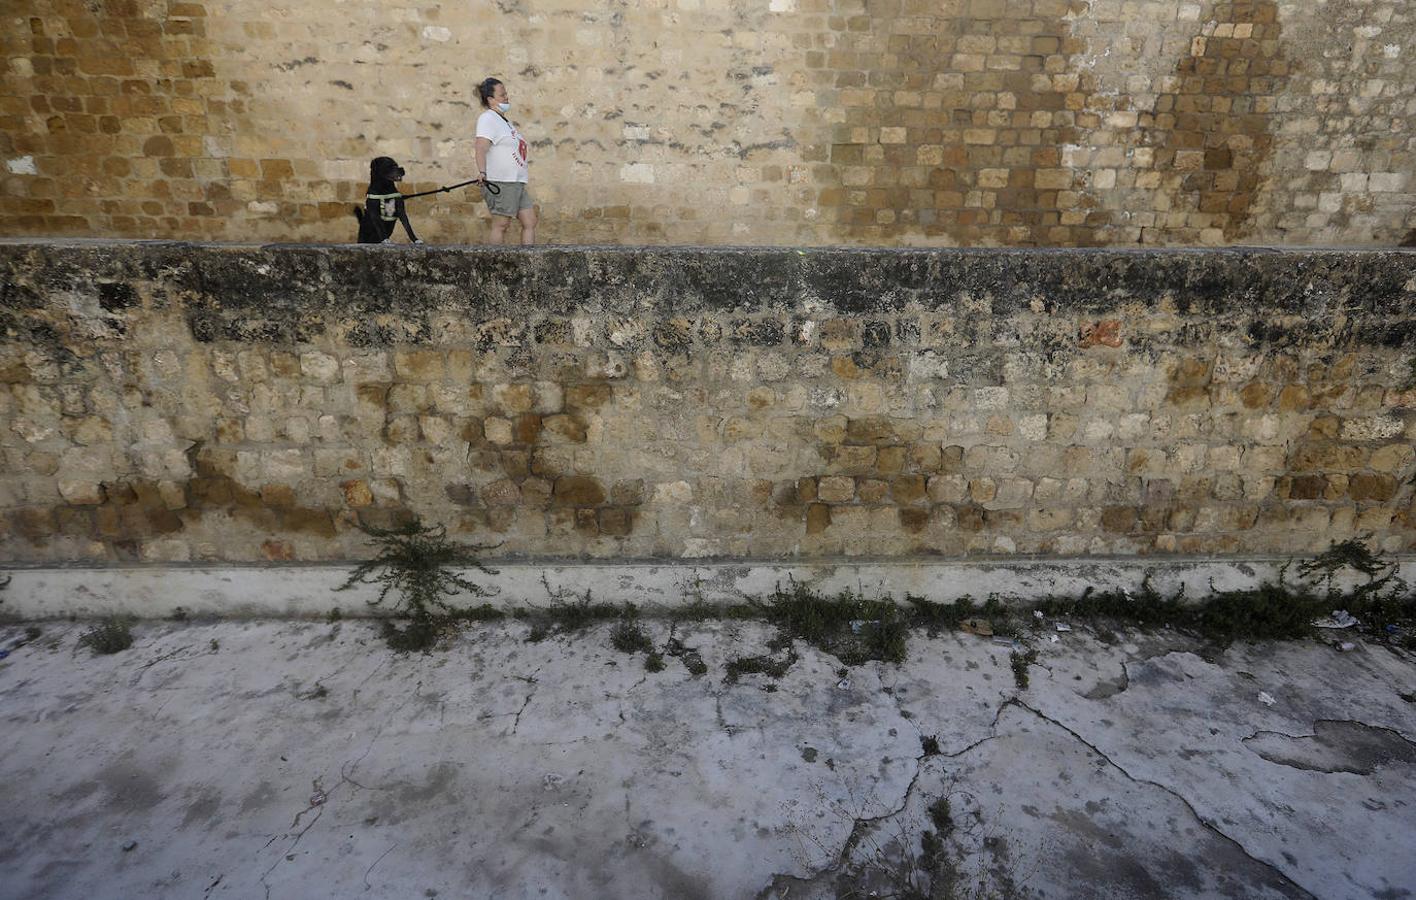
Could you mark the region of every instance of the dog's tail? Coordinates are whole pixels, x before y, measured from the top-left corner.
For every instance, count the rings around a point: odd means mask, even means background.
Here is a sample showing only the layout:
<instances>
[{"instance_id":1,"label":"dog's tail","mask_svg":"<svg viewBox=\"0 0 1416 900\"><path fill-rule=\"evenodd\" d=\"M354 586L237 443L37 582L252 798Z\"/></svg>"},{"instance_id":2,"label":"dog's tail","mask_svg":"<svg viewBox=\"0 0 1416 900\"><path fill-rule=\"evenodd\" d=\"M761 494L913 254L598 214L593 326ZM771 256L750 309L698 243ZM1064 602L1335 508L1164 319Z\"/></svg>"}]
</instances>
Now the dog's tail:
<instances>
[{"instance_id":1,"label":"dog's tail","mask_svg":"<svg viewBox=\"0 0 1416 900\"><path fill-rule=\"evenodd\" d=\"M353 206L353 215L357 218L362 226L365 212L361 207Z\"/></svg>"}]
</instances>

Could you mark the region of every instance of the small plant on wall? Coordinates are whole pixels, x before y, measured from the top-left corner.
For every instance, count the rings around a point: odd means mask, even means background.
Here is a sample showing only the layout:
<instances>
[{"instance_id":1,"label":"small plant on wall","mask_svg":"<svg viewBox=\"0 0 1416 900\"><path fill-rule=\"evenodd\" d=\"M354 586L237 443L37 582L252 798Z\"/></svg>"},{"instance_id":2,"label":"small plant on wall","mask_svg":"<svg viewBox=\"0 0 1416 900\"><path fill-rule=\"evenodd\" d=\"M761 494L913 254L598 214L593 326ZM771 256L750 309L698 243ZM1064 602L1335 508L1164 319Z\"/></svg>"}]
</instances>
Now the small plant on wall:
<instances>
[{"instance_id":1,"label":"small plant on wall","mask_svg":"<svg viewBox=\"0 0 1416 900\"><path fill-rule=\"evenodd\" d=\"M458 573L459 569L471 569L486 574L497 574L480 562L477 554L497 545L465 544L449 540L443 525L425 525L416 518L389 528L360 526L380 551L375 557L358 565L338 590L347 590L361 584L374 584L380 587L378 597L368 602L373 606L381 606L393 595L392 610L407 615L409 622L403 629L385 622L385 637L395 650L427 650L433 646L444 631L460 618L481 618L477 611L454 604L451 599L465 593L477 597L489 596L491 591Z\"/></svg>"}]
</instances>

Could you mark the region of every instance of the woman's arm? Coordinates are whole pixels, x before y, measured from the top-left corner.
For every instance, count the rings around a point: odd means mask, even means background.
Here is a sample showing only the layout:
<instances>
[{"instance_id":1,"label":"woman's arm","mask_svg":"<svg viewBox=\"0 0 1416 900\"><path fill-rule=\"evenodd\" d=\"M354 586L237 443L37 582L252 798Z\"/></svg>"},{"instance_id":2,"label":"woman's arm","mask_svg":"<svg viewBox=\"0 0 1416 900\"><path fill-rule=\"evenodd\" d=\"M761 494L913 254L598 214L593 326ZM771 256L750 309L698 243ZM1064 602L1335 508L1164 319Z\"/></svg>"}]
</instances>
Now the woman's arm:
<instances>
[{"instance_id":1,"label":"woman's arm","mask_svg":"<svg viewBox=\"0 0 1416 900\"><path fill-rule=\"evenodd\" d=\"M475 153L477 169L479 177L485 178L487 153L492 145L492 141L486 138L481 137L477 137L475 141Z\"/></svg>"}]
</instances>

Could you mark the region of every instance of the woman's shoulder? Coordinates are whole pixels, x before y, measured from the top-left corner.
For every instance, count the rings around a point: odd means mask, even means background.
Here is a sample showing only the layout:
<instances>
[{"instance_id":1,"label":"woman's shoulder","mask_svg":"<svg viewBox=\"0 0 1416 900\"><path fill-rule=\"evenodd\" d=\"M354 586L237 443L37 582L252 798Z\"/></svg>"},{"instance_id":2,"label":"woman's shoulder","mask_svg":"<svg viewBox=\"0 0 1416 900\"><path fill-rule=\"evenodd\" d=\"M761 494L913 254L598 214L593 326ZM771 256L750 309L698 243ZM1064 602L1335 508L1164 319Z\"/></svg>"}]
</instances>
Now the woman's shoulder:
<instances>
[{"instance_id":1,"label":"woman's shoulder","mask_svg":"<svg viewBox=\"0 0 1416 900\"><path fill-rule=\"evenodd\" d=\"M488 109L484 109L478 117L477 121L479 125L488 122L500 121L500 118L495 111Z\"/></svg>"}]
</instances>

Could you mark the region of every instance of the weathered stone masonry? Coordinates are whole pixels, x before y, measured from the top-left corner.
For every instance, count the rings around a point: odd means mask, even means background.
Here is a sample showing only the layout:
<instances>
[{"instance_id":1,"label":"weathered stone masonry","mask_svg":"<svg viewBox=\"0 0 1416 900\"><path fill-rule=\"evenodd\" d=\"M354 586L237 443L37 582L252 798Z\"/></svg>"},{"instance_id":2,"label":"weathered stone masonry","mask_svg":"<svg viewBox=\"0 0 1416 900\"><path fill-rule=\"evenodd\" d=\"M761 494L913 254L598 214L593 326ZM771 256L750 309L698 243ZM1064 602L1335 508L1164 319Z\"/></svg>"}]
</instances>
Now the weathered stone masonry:
<instances>
[{"instance_id":1,"label":"weathered stone masonry","mask_svg":"<svg viewBox=\"0 0 1416 900\"><path fill-rule=\"evenodd\" d=\"M373 155L396 156L419 190L460 181L472 171L476 81L495 73L511 86L516 119L531 142L533 192L542 205L541 241L784 245L1095 246L1260 244L1393 246L1416 229L1416 8L1407 0L578 0L499 0L495 3L304 0L17 0L0 13L0 235L59 235L216 240L348 241ZM418 232L433 243L483 241L487 214L476 193L460 191L413 202Z\"/></svg>"},{"instance_id":2,"label":"weathered stone masonry","mask_svg":"<svg viewBox=\"0 0 1416 900\"><path fill-rule=\"evenodd\" d=\"M806 251L549 249L526 251L0 242L0 547L8 562L339 560L367 553L357 523L387 524L413 512L470 539L502 542L491 556L608 559L916 557L1302 553L1369 531L1389 552L1415 549L1416 253L1404 251Z\"/></svg>"}]
</instances>

